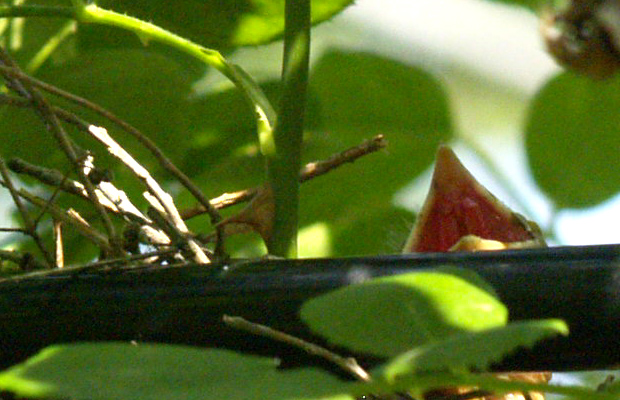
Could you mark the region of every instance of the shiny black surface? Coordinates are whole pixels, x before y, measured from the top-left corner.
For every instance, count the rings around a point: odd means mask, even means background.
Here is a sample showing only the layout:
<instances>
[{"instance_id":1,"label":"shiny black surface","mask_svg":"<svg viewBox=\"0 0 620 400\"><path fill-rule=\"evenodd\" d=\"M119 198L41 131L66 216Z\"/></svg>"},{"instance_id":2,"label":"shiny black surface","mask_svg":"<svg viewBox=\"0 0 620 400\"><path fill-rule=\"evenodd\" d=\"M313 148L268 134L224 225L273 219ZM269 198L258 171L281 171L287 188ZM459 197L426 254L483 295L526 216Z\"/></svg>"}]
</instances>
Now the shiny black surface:
<instances>
[{"instance_id":1,"label":"shiny black surface","mask_svg":"<svg viewBox=\"0 0 620 400\"><path fill-rule=\"evenodd\" d=\"M303 301L326 291L371 277L451 265L474 270L490 283L510 310L511 320L556 317L567 321L571 330L570 337L544 342L531 351L524 351L505 361L498 369L525 370L543 369L562 370L605 368L620 364L620 266L618 261L620 245L606 245L476 253L445 253L334 259L297 260L265 260L220 266L149 267L66 271L52 275L0 280L0 365L5 366L21 360L48 344L89 340L130 340L180 343L203 346L221 346L282 357L285 363L304 363L309 358L283 345L229 329L220 322L222 314L239 315L315 341L298 318L297 311ZM375 360L358 355L362 360L372 364Z\"/></svg>"}]
</instances>

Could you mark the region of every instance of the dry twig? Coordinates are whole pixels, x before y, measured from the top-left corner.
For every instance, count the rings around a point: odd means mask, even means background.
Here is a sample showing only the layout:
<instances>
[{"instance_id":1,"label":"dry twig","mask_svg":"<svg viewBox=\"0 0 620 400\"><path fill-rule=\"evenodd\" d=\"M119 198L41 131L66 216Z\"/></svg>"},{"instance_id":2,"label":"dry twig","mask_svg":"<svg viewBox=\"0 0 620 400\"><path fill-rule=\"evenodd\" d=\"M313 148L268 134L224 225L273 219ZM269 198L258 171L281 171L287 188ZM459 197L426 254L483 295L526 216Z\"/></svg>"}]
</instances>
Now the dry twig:
<instances>
[{"instance_id":1,"label":"dry twig","mask_svg":"<svg viewBox=\"0 0 620 400\"><path fill-rule=\"evenodd\" d=\"M30 217L28 211L22 202L20 197L10 178L6 165L3 159L0 159L0 174L2 177L4 186L8 189L13 200L21 216L25 226L25 232L32 237L47 263L49 268L53 267L55 265L54 260L41 239L37 232L37 225Z\"/></svg>"},{"instance_id":2,"label":"dry twig","mask_svg":"<svg viewBox=\"0 0 620 400\"><path fill-rule=\"evenodd\" d=\"M194 261L198 263L210 263L209 259L194 239L189 238L189 231L178 211L171 196L161 188L157 181L151 176L149 172L115 141L111 137L104 128L91 125L88 130L94 138L107 147L108 151L127 166L145 185L156 200L159 205L178 233L180 237L183 237L186 244L193 254ZM147 197L155 207L157 204Z\"/></svg>"},{"instance_id":3,"label":"dry twig","mask_svg":"<svg viewBox=\"0 0 620 400\"><path fill-rule=\"evenodd\" d=\"M180 170L171 161L156 144L140 131L108 110L88 100L41 81L29 76L18 70L8 67L0 67L6 74L10 74L23 80L27 80L30 84L55 95L62 97L84 107L94 111L103 117L109 120L130 134L149 150L157 160L161 166L176 178L198 201L209 215L213 225L217 224L222 218L216 208L212 207L209 201L199 188Z\"/></svg>"},{"instance_id":4,"label":"dry twig","mask_svg":"<svg viewBox=\"0 0 620 400\"><path fill-rule=\"evenodd\" d=\"M30 100L50 131L69 160L74 170L84 185L90 199L101 218L103 222L109 238L102 247L107 254L122 254L121 243L120 239L117 235L114 227L105 209L98 201L95 192L94 186L84 172L81 164L73 146L56 115L51 107L40 93L26 79L22 80L10 74L4 74L7 85L21 95ZM10 68L16 71L21 72L18 67L7 54L4 49L0 47L0 64Z\"/></svg>"},{"instance_id":5,"label":"dry twig","mask_svg":"<svg viewBox=\"0 0 620 400\"><path fill-rule=\"evenodd\" d=\"M387 142L383 135L378 135L358 145L332 156L326 160L312 162L305 165L300 174L299 179L302 183L306 181L323 175L347 163L351 163L363 156L370 154L386 147ZM210 200L210 204L217 209L221 209L251 200L255 195L259 192L260 188L251 188L231 193L226 193L216 198ZM195 207L181 211L182 218L186 220L205 213L206 211L202 204Z\"/></svg>"},{"instance_id":6,"label":"dry twig","mask_svg":"<svg viewBox=\"0 0 620 400\"><path fill-rule=\"evenodd\" d=\"M332 363L361 381L370 381L370 375L358 364L354 358L346 358L341 356L322 347L264 325L251 322L241 317L236 317L225 315L223 317L223 322L234 328L242 330L288 344L301 349L308 353L322 358Z\"/></svg>"}]
</instances>

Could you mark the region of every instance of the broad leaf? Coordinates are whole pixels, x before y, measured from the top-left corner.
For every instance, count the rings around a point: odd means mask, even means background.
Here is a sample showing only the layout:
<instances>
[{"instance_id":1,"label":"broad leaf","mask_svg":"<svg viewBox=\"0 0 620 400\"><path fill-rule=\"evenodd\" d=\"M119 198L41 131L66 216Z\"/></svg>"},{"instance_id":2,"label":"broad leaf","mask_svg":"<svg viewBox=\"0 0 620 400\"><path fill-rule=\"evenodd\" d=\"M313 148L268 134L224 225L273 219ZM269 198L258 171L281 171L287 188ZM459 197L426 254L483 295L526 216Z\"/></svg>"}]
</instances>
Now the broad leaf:
<instances>
[{"instance_id":1,"label":"broad leaf","mask_svg":"<svg viewBox=\"0 0 620 400\"><path fill-rule=\"evenodd\" d=\"M568 334L568 326L561 320L537 320L536 321L516 322L505 326L477 332L468 332L455 335L445 340L415 348L395 358L380 370L381 377L388 381L393 381L402 376L415 373L434 372L463 372L472 370L477 371L487 370L492 363L497 362L520 347L530 347L539 341L552 336Z\"/></svg>"},{"instance_id":2,"label":"broad leaf","mask_svg":"<svg viewBox=\"0 0 620 400\"><path fill-rule=\"evenodd\" d=\"M172 32L209 47L222 48L250 45L257 45L269 42L281 37L284 29L284 0L238 0L226 1L204 0L157 1L149 0L101 0L96 3L101 7L130 15L156 24ZM316 24L330 18L351 4L353 0L312 0L312 22Z\"/></svg>"},{"instance_id":3,"label":"broad leaf","mask_svg":"<svg viewBox=\"0 0 620 400\"><path fill-rule=\"evenodd\" d=\"M307 301L302 307L301 316L313 331L324 336L331 342L355 350L383 357L394 356L414 347L443 340L459 332L481 330L506 324L507 310L493 295L453 274L432 272L419 272L375 279L359 284L349 286Z\"/></svg>"},{"instance_id":4,"label":"broad leaf","mask_svg":"<svg viewBox=\"0 0 620 400\"><path fill-rule=\"evenodd\" d=\"M141 399L145 400L194 399L299 399L330 398L344 400L353 398L345 395L348 385L325 372L309 368L292 371L278 371L276 360L253 356L247 356L224 350L207 350L181 346L144 344L134 345L119 343L85 343L49 347L31 359L0 374L0 387L26 397L45 397L68 398L79 400L112 400Z\"/></svg>"},{"instance_id":5,"label":"broad leaf","mask_svg":"<svg viewBox=\"0 0 620 400\"><path fill-rule=\"evenodd\" d=\"M560 75L549 81L537 95L531 106L526 129L526 144L527 154L534 178L541 187L559 207L585 207L597 204L613 196L620 189L620 169L616 166L620 147L620 113L616 112L620 107L620 79L599 82L567 73Z\"/></svg>"}]
</instances>

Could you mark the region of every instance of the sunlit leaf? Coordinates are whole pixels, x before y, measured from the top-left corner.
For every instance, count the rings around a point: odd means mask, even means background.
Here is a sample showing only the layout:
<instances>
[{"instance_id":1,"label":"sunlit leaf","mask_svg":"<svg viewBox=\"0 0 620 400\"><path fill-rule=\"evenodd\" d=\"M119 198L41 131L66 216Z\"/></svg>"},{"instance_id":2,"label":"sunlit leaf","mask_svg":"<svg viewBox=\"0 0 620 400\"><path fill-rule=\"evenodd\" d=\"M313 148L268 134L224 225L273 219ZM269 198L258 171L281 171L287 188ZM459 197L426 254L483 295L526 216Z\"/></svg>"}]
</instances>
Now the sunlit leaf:
<instances>
[{"instance_id":1,"label":"sunlit leaf","mask_svg":"<svg viewBox=\"0 0 620 400\"><path fill-rule=\"evenodd\" d=\"M432 272L420 272L376 279L343 288L308 301L302 306L301 317L314 331L326 337L330 342L360 351L379 356L394 356L414 347L443 340L457 332L474 331L501 326L506 323L507 310L493 295L453 274Z\"/></svg>"},{"instance_id":2,"label":"sunlit leaf","mask_svg":"<svg viewBox=\"0 0 620 400\"><path fill-rule=\"evenodd\" d=\"M485 371L492 363L501 361L505 356L510 354L520 347L530 347L541 340L549 337L568 334L568 326L561 320L537 320L536 321L516 322L505 326L477 332L469 332L457 334L441 341L415 348L395 358L380 370L381 376L388 381L393 381L400 376L416 373L450 371L461 372L470 370Z\"/></svg>"},{"instance_id":3,"label":"sunlit leaf","mask_svg":"<svg viewBox=\"0 0 620 400\"><path fill-rule=\"evenodd\" d=\"M208 350L180 346L143 344L137 345L118 343L87 343L49 347L27 361L0 374L0 387L26 397L57 397L88 400L141 399L149 400L190 399L302 399L326 398L353 399L346 395L347 384L323 371L308 368L291 371L277 371L277 360L253 356L248 356L224 350Z\"/></svg>"},{"instance_id":4,"label":"sunlit leaf","mask_svg":"<svg viewBox=\"0 0 620 400\"><path fill-rule=\"evenodd\" d=\"M602 202L617 193L620 187L620 169L616 166L620 147L620 114L614 111L620 109L620 79L600 82L569 74L562 74L549 81L537 95L531 106L526 129L526 145L528 158L534 178L541 187L559 207L587 207Z\"/></svg>"}]
</instances>

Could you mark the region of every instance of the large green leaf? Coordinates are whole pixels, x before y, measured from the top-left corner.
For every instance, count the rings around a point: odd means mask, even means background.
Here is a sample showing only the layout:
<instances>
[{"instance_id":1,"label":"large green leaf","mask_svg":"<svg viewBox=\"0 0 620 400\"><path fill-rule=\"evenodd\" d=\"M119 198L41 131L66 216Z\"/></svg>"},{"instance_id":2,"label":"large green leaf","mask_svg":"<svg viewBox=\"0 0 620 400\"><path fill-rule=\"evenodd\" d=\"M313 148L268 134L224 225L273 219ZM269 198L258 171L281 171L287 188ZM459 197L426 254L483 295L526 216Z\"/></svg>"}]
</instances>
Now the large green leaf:
<instances>
[{"instance_id":1,"label":"large green leaf","mask_svg":"<svg viewBox=\"0 0 620 400\"><path fill-rule=\"evenodd\" d=\"M507 310L494 296L477 286L453 274L432 272L420 272L376 279L343 288L308 301L302 306L301 317L314 331L326 337L330 342L356 350L383 357L396 355L414 347L443 340L456 333L466 331L476 331L504 325L507 319Z\"/></svg>"},{"instance_id":2,"label":"large green leaf","mask_svg":"<svg viewBox=\"0 0 620 400\"><path fill-rule=\"evenodd\" d=\"M436 342L410 350L392 360L380 370L381 377L388 381L394 381L400 376L428 372L447 372L482 371L487 370L492 363L499 362L503 358L521 347L530 347L541 340L552 336L568 334L568 326L561 320L537 320L536 321L516 322L505 326L477 332L469 332L457 334L442 341Z\"/></svg>"},{"instance_id":3,"label":"large green leaf","mask_svg":"<svg viewBox=\"0 0 620 400\"><path fill-rule=\"evenodd\" d=\"M346 53L333 51L328 53L316 62L311 72L310 90L315 106L308 114L308 132L304 151L306 160L324 159L375 135L384 134L388 144L387 149L361 159L352 165L346 165L302 186L300 205L302 225L326 221L334 231L332 236L339 239L354 226L364 223L364 232L381 231L387 224L375 218L371 227L369 216L393 207L393 195L430 166L438 145L452 137L452 128L446 95L441 85L434 77L419 69L388 59L365 53ZM334 246L335 255L368 254L364 236L358 237L349 237L346 245ZM409 222L405 218L395 226Z\"/></svg>"},{"instance_id":4,"label":"large green leaf","mask_svg":"<svg viewBox=\"0 0 620 400\"><path fill-rule=\"evenodd\" d=\"M150 0L101 0L96 3L101 7L128 14L156 24L172 32L209 47L224 48L248 45L257 45L272 41L282 36L284 25L284 0L231 0L227 1L205 0L156 1ZM316 24L330 18L351 4L353 0L312 0L312 22Z\"/></svg>"},{"instance_id":5,"label":"large green leaf","mask_svg":"<svg viewBox=\"0 0 620 400\"><path fill-rule=\"evenodd\" d=\"M620 100L620 79L600 82L566 73L558 76L549 81L537 95L531 106L526 129L526 145L528 158L533 175L537 182L558 207L587 207L602 202L617 193L620 188L620 168L616 167L620 149Z\"/></svg>"},{"instance_id":6,"label":"large green leaf","mask_svg":"<svg viewBox=\"0 0 620 400\"><path fill-rule=\"evenodd\" d=\"M143 344L135 345L119 343L85 343L49 347L31 359L0 374L0 387L26 397L49 397L91 400L113 400L140 399L144 400L195 399L307 399L325 398L347 400L353 399L346 395L347 384L323 371L308 368L291 371L277 371L277 360L245 355L223 350L208 350L180 346Z\"/></svg>"}]
</instances>

